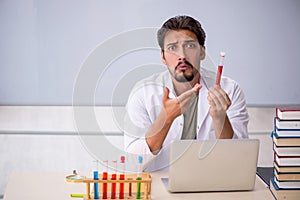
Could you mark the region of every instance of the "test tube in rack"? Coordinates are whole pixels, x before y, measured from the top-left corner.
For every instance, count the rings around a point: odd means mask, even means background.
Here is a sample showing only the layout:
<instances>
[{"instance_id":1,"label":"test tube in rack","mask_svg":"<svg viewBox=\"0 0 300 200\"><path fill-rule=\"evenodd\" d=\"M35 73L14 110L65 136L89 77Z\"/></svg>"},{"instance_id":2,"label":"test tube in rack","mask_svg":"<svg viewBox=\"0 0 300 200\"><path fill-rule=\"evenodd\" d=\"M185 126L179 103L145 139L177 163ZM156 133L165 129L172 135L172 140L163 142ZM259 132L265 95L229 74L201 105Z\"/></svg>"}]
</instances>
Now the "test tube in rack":
<instances>
[{"instance_id":1,"label":"test tube in rack","mask_svg":"<svg viewBox=\"0 0 300 200\"><path fill-rule=\"evenodd\" d=\"M120 180L125 180L125 156L121 156L120 161L120 163L122 171L120 175ZM120 183L119 197L120 199L124 199L124 183Z\"/></svg>"}]
</instances>

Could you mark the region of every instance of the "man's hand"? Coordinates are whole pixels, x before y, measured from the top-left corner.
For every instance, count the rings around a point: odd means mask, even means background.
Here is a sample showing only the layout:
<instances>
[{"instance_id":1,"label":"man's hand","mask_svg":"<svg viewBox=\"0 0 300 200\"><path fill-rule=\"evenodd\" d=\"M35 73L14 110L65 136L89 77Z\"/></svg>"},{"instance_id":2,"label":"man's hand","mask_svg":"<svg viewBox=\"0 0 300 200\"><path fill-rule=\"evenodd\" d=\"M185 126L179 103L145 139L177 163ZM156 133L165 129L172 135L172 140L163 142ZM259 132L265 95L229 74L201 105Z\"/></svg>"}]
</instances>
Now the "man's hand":
<instances>
[{"instance_id":1,"label":"man's hand","mask_svg":"<svg viewBox=\"0 0 300 200\"><path fill-rule=\"evenodd\" d=\"M233 134L233 130L230 122L226 113L231 104L231 101L228 96L226 92L219 86L215 86L215 87L210 89L208 94L208 98L207 98L210 105L210 115L212 118L216 135L217 138L232 138Z\"/></svg>"},{"instance_id":2,"label":"man's hand","mask_svg":"<svg viewBox=\"0 0 300 200\"><path fill-rule=\"evenodd\" d=\"M220 120L224 120L224 117L225 119L227 109L230 107L231 103L231 101L228 96L226 92L219 86L215 86L215 87L210 89L208 95L208 101L210 105L210 114L213 119Z\"/></svg>"},{"instance_id":3,"label":"man's hand","mask_svg":"<svg viewBox=\"0 0 300 200\"><path fill-rule=\"evenodd\" d=\"M173 99L169 98L169 90L166 86L164 92L164 94L162 99L163 107L163 112L164 110L166 116L166 120L173 122L174 119L185 112L187 109L191 101L192 97L193 97L198 93L202 86L201 85L197 83L193 88L183 93L179 96L178 97Z\"/></svg>"},{"instance_id":4,"label":"man's hand","mask_svg":"<svg viewBox=\"0 0 300 200\"><path fill-rule=\"evenodd\" d=\"M163 98L162 96L162 101L163 107L158 117L148 131L146 135L146 141L150 149L153 154L157 154L160 150L164 141L173 122L175 118L182 114L184 112L185 112L193 96L197 94L201 88L202 87L200 84L196 84L193 88L183 93L179 96L178 97L173 99L169 98L169 89L165 87Z\"/></svg>"}]
</instances>

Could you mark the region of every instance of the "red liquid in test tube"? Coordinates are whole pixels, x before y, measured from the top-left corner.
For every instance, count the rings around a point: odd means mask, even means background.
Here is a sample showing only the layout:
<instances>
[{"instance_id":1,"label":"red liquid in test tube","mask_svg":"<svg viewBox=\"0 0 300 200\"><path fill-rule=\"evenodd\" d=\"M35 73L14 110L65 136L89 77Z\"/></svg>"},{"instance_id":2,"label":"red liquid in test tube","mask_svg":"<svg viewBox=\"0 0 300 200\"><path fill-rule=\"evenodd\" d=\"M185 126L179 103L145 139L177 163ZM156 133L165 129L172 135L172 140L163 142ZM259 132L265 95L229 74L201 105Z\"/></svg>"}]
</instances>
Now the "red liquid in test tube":
<instances>
[{"instance_id":1,"label":"red liquid in test tube","mask_svg":"<svg viewBox=\"0 0 300 200\"><path fill-rule=\"evenodd\" d=\"M129 182L129 189L128 189L129 191L128 194L130 198L132 195L132 184L133 183ZM132 178L128 178L128 180L134 180Z\"/></svg>"},{"instance_id":2,"label":"red liquid in test tube","mask_svg":"<svg viewBox=\"0 0 300 200\"><path fill-rule=\"evenodd\" d=\"M220 86L220 82L222 74L223 67L224 57L225 59L225 54L226 53L222 52L220 54L220 61L218 66L218 70L216 80L216 85L219 86Z\"/></svg>"},{"instance_id":3,"label":"red liquid in test tube","mask_svg":"<svg viewBox=\"0 0 300 200\"><path fill-rule=\"evenodd\" d=\"M107 199L107 183L103 183L103 187L102 196L103 199ZM101 179L106 180L108 179L108 171L107 173L108 167L108 161L104 161L106 164L106 171L103 172L103 178Z\"/></svg>"},{"instance_id":4,"label":"red liquid in test tube","mask_svg":"<svg viewBox=\"0 0 300 200\"><path fill-rule=\"evenodd\" d=\"M120 161L122 169L122 173L120 175L120 180L125 180L125 156L121 156ZM124 199L124 183L120 183L119 199Z\"/></svg>"},{"instance_id":5,"label":"red liquid in test tube","mask_svg":"<svg viewBox=\"0 0 300 200\"><path fill-rule=\"evenodd\" d=\"M112 183L111 194L111 199L116 199L116 183ZM117 160L115 160L111 162L115 163L116 167L115 165L115 173L112 174L112 176L111 180L116 180L117 178L117 173L116 175L117 167Z\"/></svg>"}]
</instances>

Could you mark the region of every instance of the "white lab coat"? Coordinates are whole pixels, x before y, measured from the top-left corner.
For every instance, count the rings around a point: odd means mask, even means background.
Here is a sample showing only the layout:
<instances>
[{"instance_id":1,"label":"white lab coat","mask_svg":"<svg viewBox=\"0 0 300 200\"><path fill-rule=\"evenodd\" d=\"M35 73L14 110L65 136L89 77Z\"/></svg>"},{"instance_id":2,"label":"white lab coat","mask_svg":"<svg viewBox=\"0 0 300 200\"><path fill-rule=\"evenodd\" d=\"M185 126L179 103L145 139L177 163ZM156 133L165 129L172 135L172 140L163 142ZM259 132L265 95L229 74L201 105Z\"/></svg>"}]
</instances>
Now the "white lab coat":
<instances>
[{"instance_id":1,"label":"white lab coat","mask_svg":"<svg viewBox=\"0 0 300 200\"><path fill-rule=\"evenodd\" d=\"M124 126L124 137L125 149L128 153L135 154L144 154L144 169L147 171L151 171L167 169L169 164L169 145L172 141L181 139L183 124L183 114L175 119L166 137L161 150L156 156L152 154L145 140L145 135L148 129L150 128L162 109L162 98L164 91L164 87L168 87L170 91L169 97L172 98L176 97L169 72L166 71L161 73L153 75L137 83L131 93L126 107L127 111ZM247 127L249 119L246 107L246 104L243 92L237 83L233 80L227 77L223 76L221 80L221 87L228 95L232 103L227 112L228 117L231 123L234 133L233 138L248 138L248 134ZM200 72L201 76L200 83L202 87L199 92L197 124L197 139L216 139L212 119L209 114L209 108L210 106L207 99L209 88L213 87L215 84L216 73L210 71L206 69L201 68Z\"/></svg>"}]
</instances>

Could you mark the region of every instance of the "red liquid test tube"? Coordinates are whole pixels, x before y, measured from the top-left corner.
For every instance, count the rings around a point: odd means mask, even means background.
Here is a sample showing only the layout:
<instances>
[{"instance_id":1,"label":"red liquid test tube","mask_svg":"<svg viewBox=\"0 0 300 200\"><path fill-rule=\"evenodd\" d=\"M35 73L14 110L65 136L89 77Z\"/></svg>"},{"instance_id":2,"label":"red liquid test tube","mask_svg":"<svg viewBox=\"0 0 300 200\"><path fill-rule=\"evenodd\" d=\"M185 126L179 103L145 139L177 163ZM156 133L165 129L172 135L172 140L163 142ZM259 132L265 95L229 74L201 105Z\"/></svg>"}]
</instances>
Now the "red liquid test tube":
<instances>
[{"instance_id":1,"label":"red liquid test tube","mask_svg":"<svg viewBox=\"0 0 300 200\"><path fill-rule=\"evenodd\" d=\"M103 199L107 199L107 183L103 183L103 187L102 196ZM102 180L107 180L108 176L108 173L107 172L103 172L103 176Z\"/></svg>"},{"instance_id":2,"label":"red liquid test tube","mask_svg":"<svg viewBox=\"0 0 300 200\"><path fill-rule=\"evenodd\" d=\"M124 199L124 183L120 183L120 188L119 199ZM125 175L124 174L120 174L120 180L125 180Z\"/></svg>"},{"instance_id":3,"label":"red liquid test tube","mask_svg":"<svg viewBox=\"0 0 300 200\"><path fill-rule=\"evenodd\" d=\"M111 189L111 199L116 199L116 183L112 183L111 186L112 186ZM115 161L111 161L116 164L115 171L116 172L112 174L111 180L117 180L117 173L116 175L117 169L117 160L113 160Z\"/></svg>"},{"instance_id":4,"label":"red liquid test tube","mask_svg":"<svg viewBox=\"0 0 300 200\"><path fill-rule=\"evenodd\" d=\"M220 54L220 59L218 67L217 75L216 80L216 86L220 86L221 76L222 76L223 64L225 56L225 54L226 53L222 52Z\"/></svg>"},{"instance_id":5,"label":"red liquid test tube","mask_svg":"<svg viewBox=\"0 0 300 200\"><path fill-rule=\"evenodd\" d=\"M103 183L102 194L102 199L106 199L108 198L107 193L107 183ZM106 160L102 162L106 163L106 169L104 170L102 180L108 180L108 161Z\"/></svg>"},{"instance_id":6,"label":"red liquid test tube","mask_svg":"<svg viewBox=\"0 0 300 200\"><path fill-rule=\"evenodd\" d=\"M220 86L220 82L222 73L223 66L218 66L218 70L217 74L216 83L217 86Z\"/></svg>"},{"instance_id":7,"label":"red liquid test tube","mask_svg":"<svg viewBox=\"0 0 300 200\"><path fill-rule=\"evenodd\" d=\"M116 183L112 183L111 194L111 199L116 199ZM116 174L112 174L112 176L111 180L116 180L116 176L117 178Z\"/></svg>"},{"instance_id":8,"label":"red liquid test tube","mask_svg":"<svg viewBox=\"0 0 300 200\"><path fill-rule=\"evenodd\" d=\"M133 183L129 182L129 193L128 194L130 198L132 195L132 184ZM128 178L128 180L134 180L132 178Z\"/></svg>"},{"instance_id":9,"label":"red liquid test tube","mask_svg":"<svg viewBox=\"0 0 300 200\"><path fill-rule=\"evenodd\" d=\"M122 173L120 175L120 180L125 180L125 156L121 156L120 160L121 158L121 161L120 161L122 168ZM124 183L120 183L119 198L120 199L124 199Z\"/></svg>"}]
</instances>

